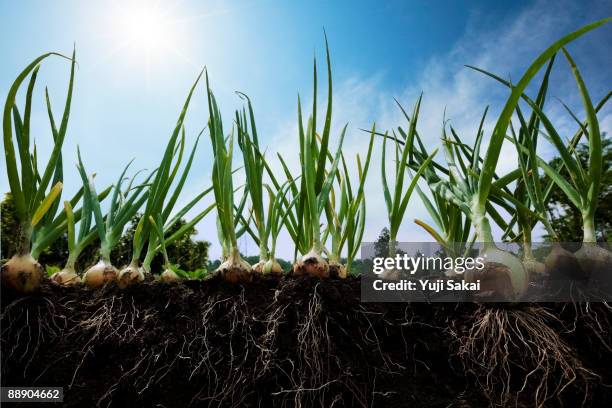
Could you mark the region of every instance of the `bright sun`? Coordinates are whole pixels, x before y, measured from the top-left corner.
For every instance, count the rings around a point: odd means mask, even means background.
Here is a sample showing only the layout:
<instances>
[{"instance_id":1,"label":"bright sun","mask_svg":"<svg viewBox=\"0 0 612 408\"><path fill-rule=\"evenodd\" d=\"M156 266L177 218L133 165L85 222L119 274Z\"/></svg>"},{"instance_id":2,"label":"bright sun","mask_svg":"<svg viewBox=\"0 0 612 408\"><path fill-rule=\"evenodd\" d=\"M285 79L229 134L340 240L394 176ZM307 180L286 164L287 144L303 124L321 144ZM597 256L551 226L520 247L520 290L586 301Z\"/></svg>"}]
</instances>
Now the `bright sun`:
<instances>
[{"instance_id":1,"label":"bright sun","mask_svg":"<svg viewBox=\"0 0 612 408\"><path fill-rule=\"evenodd\" d=\"M147 71L170 54L176 54L179 41L179 36L181 24L169 2L145 0L127 0L122 1L112 1L108 16L110 25L107 27L112 44L110 50L112 54L127 54L132 62L139 64L144 64Z\"/></svg>"},{"instance_id":2,"label":"bright sun","mask_svg":"<svg viewBox=\"0 0 612 408\"><path fill-rule=\"evenodd\" d=\"M150 2L131 2L122 6L119 10L119 24L121 33L130 48L136 48L150 55L155 51L163 51L172 44L174 38L173 34L171 21L168 21L169 17L157 5Z\"/></svg>"},{"instance_id":3,"label":"bright sun","mask_svg":"<svg viewBox=\"0 0 612 408\"><path fill-rule=\"evenodd\" d=\"M180 2L164 0L110 0L101 21L103 25L100 31L105 42L104 52L100 55L96 65L105 63L111 60L124 61L129 67L128 71L125 64L120 64L121 70L125 72L140 72L147 82L163 73L167 73L170 66L176 66L177 61L190 65L196 69L200 66L192 61L190 49L192 43L190 34L193 24L200 20L226 11L223 10L197 14L187 10Z\"/></svg>"}]
</instances>

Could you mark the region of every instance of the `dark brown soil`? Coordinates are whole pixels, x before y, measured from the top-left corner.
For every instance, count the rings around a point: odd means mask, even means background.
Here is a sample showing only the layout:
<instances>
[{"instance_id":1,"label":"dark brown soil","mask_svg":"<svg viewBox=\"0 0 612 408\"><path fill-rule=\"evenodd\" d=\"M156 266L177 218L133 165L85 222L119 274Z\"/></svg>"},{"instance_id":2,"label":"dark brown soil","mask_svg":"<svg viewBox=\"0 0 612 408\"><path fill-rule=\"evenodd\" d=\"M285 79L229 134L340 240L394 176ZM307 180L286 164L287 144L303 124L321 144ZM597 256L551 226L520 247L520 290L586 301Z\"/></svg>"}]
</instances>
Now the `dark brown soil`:
<instances>
[{"instance_id":1,"label":"dark brown soil","mask_svg":"<svg viewBox=\"0 0 612 408\"><path fill-rule=\"evenodd\" d=\"M295 407L485 407L498 400L494 389L484 393L476 356L470 362L460 352L461 342L472 328L475 316L487 308L528 308L524 305L507 306L459 304L360 303L360 279L345 280L257 276L246 285L230 285L218 279L165 283L149 282L121 290L112 284L94 292L80 287L63 288L45 282L40 293L22 298L3 288L1 306L1 386L64 386L65 407ZM580 305L542 305L560 320L548 322L571 350L571 355L593 374L579 379L547 399L545 406L575 406L579 404L596 407L611 406L612 390L602 384L612 384L610 321L612 312L602 304ZM536 382L522 382L534 368L522 354L524 347L509 347L512 376L509 406L534 406ZM552 366L549 389L554 389L557 374Z\"/></svg>"}]
</instances>

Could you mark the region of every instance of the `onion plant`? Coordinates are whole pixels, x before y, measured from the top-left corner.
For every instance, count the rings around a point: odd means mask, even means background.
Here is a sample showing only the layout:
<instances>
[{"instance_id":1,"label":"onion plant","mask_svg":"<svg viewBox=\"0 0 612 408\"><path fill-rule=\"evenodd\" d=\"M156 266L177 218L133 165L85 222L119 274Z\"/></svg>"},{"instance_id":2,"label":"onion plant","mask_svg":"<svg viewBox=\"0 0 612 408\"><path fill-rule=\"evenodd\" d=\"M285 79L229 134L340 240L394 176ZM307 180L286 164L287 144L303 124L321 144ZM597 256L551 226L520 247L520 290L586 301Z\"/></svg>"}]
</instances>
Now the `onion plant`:
<instances>
[{"instance_id":1,"label":"onion plant","mask_svg":"<svg viewBox=\"0 0 612 408\"><path fill-rule=\"evenodd\" d=\"M308 237L310 230L304 230L304 224L302 218L304 207L304 203L301 197L305 187L301 179L302 175L294 176L291 172L284 158L277 152L277 156L285 174L286 180L283 186L287 186L291 196L286 198L286 194L276 196L281 200L282 205L286 210L285 215L283 218L283 225L288 233L294 244L294 264L297 260L298 253L303 254L307 253L310 248L310 241ZM272 169L266 161L263 162L272 184L276 191L280 191L282 187Z\"/></svg>"},{"instance_id":2,"label":"onion plant","mask_svg":"<svg viewBox=\"0 0 612 408\"><path fill-rule=\"evenodd\" d=\"M275 257L278 237L282 228L296 203L296 199L287 204L286 196L291 184L287 181L280 190L274 191L269 185L265 185L268 195L269 204L268 217L266 227L265 238L270 240L270 246L268 252L268 259L263 266L262 273L272 272L273 274L283 270Z\"/></svg>"},{"instance_id":3,"label":"onion plant","mask_svg":"<svg viewBox=\"0 0 612 408\"><path fill-rule=\"evenodd\" d=\"M541 160L537 154L538 137L541 133L540 127L541 121L538 112L542 112L546 98L551 70L554 63L554 56L550 61L544 74L535 102L523 93L522 98L535 108L527 121L518 104L516 108L516 114L520 124L518 136L510 122L511 138L507 139L513 142L517 150L518 162L518 172L513 172L516 177L515 198L526 205L529 209L533 208L532 213L520 207L515 207L515 211L509 211L512 215L512 219L507 225L502 239L512 234L513 225L518 223L519 233L515 236L522 241L523 263L528 273L536 274L564 269L573 271L578 269L573 254L562 247L559 243L556 231L552 227L546 208L553 186L553 180L549 181L546 185L542 185L538 164ZM554 242L552 250L543 263L536 261L531 248L532 229L540 221ZM467 66L495 79L512 89L512 84L496 75L476 67ZM571 150L580 138L579 132L570 144ZM514 177L510 174L504 177L508 183L514 181Z\"/></svg>"},{"instance_id":4,"label":"onion plant","mask_svg":"<svg viewBox=\"0 0 612 408\"><path fill-rule=\"evenodd\" d=\"M553 185L552 179L546 187L542 185L538 162L542 160L537 156L538 137L541 131L540 126L541 120L537 113L543 111L547 92L550 74L555 58L553 57L547 67L535 101L530 100L525 94L522 98L538 109L533 109L528 121L517 104L516 113L520 126L517 134L511 122L510 126L512 141L516 147L519 161L518 166L522 177L517 181L514 194L517 199L533 208L534 218L517 206L513 218L518 224L522 245L523 263L525 268L529 274L557 273L564 270L574 275L579 268L573 254L561 246L556 232L552 227L547 210L547 204ZM552 250L543 262L536 261L532 251L532 230L538 221L542 224L554 243ZM513 225L509 224L509 229Z\"/></svg>"},{"instance_id":5,"label":"onion plant","mask_svg":"<svg viewBox=\"0 0 612 408\"><path fill-rule=\"evenodd\" d=\"M483 127L488 109L485 109L479 125L474 144L471 148L463 143L455 130L450 126L450 137L446 131L446 120L443 126L442 139L446 162L446 168L432 161L422 174L432 194L433 204L417 185L419 193L434 222L444 233L440 234L432 227L420 220L415 221L421 226L453 256L463 255L471 249L477 235L470 240L469 235L474 224L471 203L478 190L478 180L481 167L480 147L484 136ZM508 187L509 183L521 176L518 170L499 178L494 172L492 177L495 181L491 184L491 192L482 212L488 215L503 229L507 229L508 225L493 204L498 205L510 214L516 209L529 216L533 215L527 206L514 197ZM414 134L420 148L413 151L416 163L422 163L427 159L427 152L418 134ZM492 248L493 242L492 238L481 247L482 254L495 255L501 253ZM497 280L503 283L506 277L502 274ZM507 258L515 265L521 265L512 258ZM499 290L509 290L502 284ZM455 271L447 271L447 274L455 275ZM402 110L410 123L410 119L402 108ZM415 163L410 166L419 169ZM406 134L399 128L401 135Z\"/></svg>"},{"instance_id":6,"label":"onion plant","mask_svg":"<svg viewBox=\"0 0 612 408\"><path fill-rule=\"evenodd\" d=\"M90 200L86 200L80 224L78 235L75 232L75 218L72 206L69 201L64 201L64 206L67 219L67 230L68 258L63 269L53 274L50 278L52 281L61 285L70 285L81 282L81 277L76 273L75 265L79 255L85 248L93 242L97 235L97 231L91 228L91 209L89 205Z\"/></svg>"},{"instance_id":7,"label":"onion plant","mask_svg":"<svg viewBox=\"0 0 612 408\"><path fill-rule=\"evenodd\" d=\"M52 230L54 235L67 230L68 253L68 257L63 269L55 271L50 277L53 282L62 285L71 285L82 281L75 268L79 256L85 248L92 244L97 236L97 232L95 227L91 227L91 207L88 203L91 201L83 200L83 207L73 210L76 200L74 199L69 201L64 201L64 211L55 219L54 224L58 224ZM98 196L98 201L103 201L110 193L112 185L103 191ZM82 187L76 197L82 197L84 191ZM78 236L77 236L75 226L80 220Z\"/></svg>"},{"instance_id":8,"label":"onion plant","mask_svg":"<svg viewBox=\"0 0 612 408\"><path fill-rule=\"evenodd\" d=\"M140 219L133 238L132 258L129 265L123 268L119 273L120 286L126 286L132 283L139 282L144 279L144 273L150 273L150 265L154 257L159 252L160 247L157 233L150 223L150 217L160 213L163 228L167 230L177 223L179 219L198 203L210 190L203 191L179 211L179 216L170 217L185 183L193 161L199 138L195 142L188 160L182 172L174 189L170 192L181 165L185 144L185 138L184 121L191 98L202 74L200 73L191 88L179 116L176 124L167 144L161 161L155 173L153 180L147 187L148 196L143 215ZM147 249L141 268L140 264L141 256L146 243ZM195 216L198 221L206 214Z\"/></svg>"},{"instance_id":9,"label":"onion plant","mask_svg":"<svg viewBox=\"0 0 612 408\"><path fill-rule=\"evenodd\" d=\"M181 219L200 199L200 194L187 205L180 210L180 211L164 224L163 214L158 213L155 217L149 216L153 232L156 236L156 247L150 247L143 263L143 268L150 272L150 263L153 257L147 259L150 254L156 254L161 251L164 258L164 270L161 277L165 280L164 275L167 279L172 274L166 273L168 270L172 271L175 269L174 265L168 262L167 254L165 248L189 233L198 222L214 209L216 204L211 204L189 221L184 224L176 231L170 233L174 226L178 224ZM212 189L208 189L201 195L203 196ZM151 222L151 220L157 219L157 222Z\"/></svg>"},{"instance_id":10,"label":"onion plant","mask_svg":"<svg viewBox=\"0 0 612 408\"><path fill-rule=\"evenodd\" d=\"M8 180L15 205L15 214L19 224L15 254L2 266L1 275L2 283L18 291L29 292L37 290L44 275L43 269L37 261L38 255L62 234L55 228L63 221L54 218L60 201L63 176L62 172L61 149L66 135L72 97L75 62L75 51L71 59L56 53L46 53L37 58L22 71L10 87L3 111L3 139ZM60 128L56 129L53 120L51 124L54 143L51 154L46 165L39 167L35 143L31 152L30 139L30 120L34 87L41 62L51 55L55 55L71 60L71 69L67 95ZM26 93L23 121L16 104L16 97L21 85L29 74L30 78ZM13 124L18 153L19 170L13 142ZM52 120L49 98L46 92L48 111Z\"/></svg>"},{"instance_id":11,"label":"onion plant","mask_svg":"<svg viewBox=\"0 0 612 408\"><path fill-rule=\"evenodd\" d=\"M127 189L121 190L126 174L131 162L126 165L113 188L109 211L104 217L101 208L92 177L88 176L81 157L80 150L77 150L78 160L78 170L85 188L83 199L84 207L90 207L94 217L96 229L100 243L100 259L98 263L88 269L83 276L83 282L88 286L94 288L101 286L105 283L117 279L118 271L111 263L110 257L112 249L116 246L123 232L125 226L136 213L146 200L149 192L144 190L144 184L132 188L132 183L130 182Z\"/></svg>"},{"instance_id":12,"label":"onion plant","mask_svg":"<svg viewBox=\"0 0 612 408\"><path fill-rule=\"evenodd\" d=\"M177 238L185 234L178 231L174 234L166 241L164 231L161 226L162 222L161 218L158 213L158 217L149 216L149 221L153 229L156 233L159 241L160 250L164 258L163 271L159 277L159 281L169 282L178 280L179 278L190 279L199 279L204 277L207 273L201 273L206 269L198 269L194 271L187 272L180 269L170 261L167 252L166 246ZM157 218L157 223L155 220Z\"/></svg>"},{"instance_id":13,"label":"onion plant","mask_svg":"<svg viewBox=\"0 0 612 408\"><path fill-rule=\"evenodd\" d=\"M426 231L444 250L449 257L458 257L465 256L472 248L475 235L471 238L471 221L457 204L449 200L437 189L435 181L441 179L436 170L436 166L430 165L424 172L422 176L427 183L429 191L429 197L417 183L416 190L430 216L434 223L435 227L420 219L415 219L414 222ZM415 136L419 148L416 153L423 157L430 156L417 132ZM454 275L455 271L450 270L445 273L450 276ZM451 177L450 180L456 189L456 180Z\"/></svg>"},{"instance_id":14,"label":"onion plant","mask_svg":"<svg viewBox=\"0 0 612 408\"><path fill-rule=\"evenodd\" d=\"M247 101L249 120L245 110L236 111L236 124L238 139L238 144L242 152L246 179L246 188L251 200L252 217L255 225L256 233L256 241L259 247L259 262L252 266L254 272L263 273L283 273L279 263L270 257L269 238L269 230L266 220L264 209L264 188L263 177L265 157L260 151L255 119L252 105L250 99L245 94L239 93ZM270 203L274 202L270 196ZM276 221L272 218L267 221Z\"/></svg>"},{"instance_id":15,"label":"onion plant","mask_svg":"<svg viewBox=\"0 0 612 408\"><path fill-rule=\"evenodd\" d=\"M363 166L359 153L356 157L359 182L356 192L354 191L344 156L341 152L343 175L338 174L339 194L338 202L336 205L336 194L332 188L331 198L325 208L328 223L326 232L331 238L331 248L326 251L328 258L330 270L336 270L335 275L341 278L346 278L350 273L352 264L360 248L365 228L366 204L364 189L372 153L376 128L373 127L365 160ZM346 265L341 264L341 255L346 244L347 250Z\"/></svg>"},{"instance_id":16,"label":"onion plant","mask_svg":"<svg viewBox=\"0 0 612 408\"><path fill-rule=\"evenodd\" d=\"M316 132L317 114L317 66L315 58L314 64L313 107L306 129L304 129L300 98L298 94L298 124L300 176L293 176L284 158L279 153L277 156L285 174L291 195L291 199L284 195L279 196L280 203L286 210L282 221L295 245L295 258L292 270L295 275L308 275L322 277L329 277L329 263L321 257L324 251L321 224L321 216L327 204L333 181L337 173L342 144L346 130L346 125L341 132L337 152L332 155L329 151L329 142L331 130L332 100L332 81L329 49L326 38L326 56L328 79L328 97L323 131L320 135ZM281 191L281 184L268 164L265 160L263 164L276 191ZM327 157L331 157L332 166L327 170L326 165ZM301 256L298 260L298 252Z\"/></svg>"},{"instance_id":17,"label":"onion plant","mask_svg":"<svg viewBox=\"0 0 612 408\"><path fill-rule=\"evenodd\" d=\"M554 169L543 161L539 163L544 171L567 196L575 207L581 212L583 223L583 247L575 254L585 274L589 274L601 270L608 272L612 262L612 254L607 250L596 245L596 239L595 212L597 207L603 166L601 136L599 123L595 109L579 70L566 48L561 49L570 66L578 88L586 115L587 126L583 127L582 122L568 109L569 113L583 129L583 133L587 136L589 148L588 168L584 168L578 157L571 154L550 122L544 115L540 116L551 140L557 149L570 177L568 181ZM541 115L541 110L534 106L534 110Z\"/></svg>"},{"instance_id":18,"label":"onion plant","mask_svg":"<svg viewBox=\"0 0 612 408\"><path fill-rule=\"evenodd\" d=\"M517 181L514 194L517 199L532 208L537 217L531 217L529 213L517 207L515 215L522 239L523 264L529 274L541 274L545 272L545 265L534 258L532 250L532 230L536 222L540 221L552 237L557 237L547 216L546 205L546 200L543 194L537 162L537 150L538 136L540 132L540 120L534 110L527 122L518 104L515 111L520 122L518 134L510 122L510 128L513 142L517 149L517 154L522 178ZM539 109L543 109L546 98L549 77L554 61L554 56L547 67L537 96L536 103Z\"/></svg>"},{"instance_id":19,"label":"onion plant","mask_svg":"<svg viewBox=\"0 0 612 408\"><path fill-rule=\"evenodd\" d=\"M266 242L266 257L264 261L260 261L252 267L255 272L266 274L270 273L279 274L283 272L282 268L275 256L276 252L277 242L280 232L297 200L296 198L290 202L287 201L287 194L290 188L290 183L286 182L277 190L267 184L263 184L267 197L268 202L266 216L264 219L264 228L260 235L251 228L247 219L240 215L240 221L243 227L242 231L247 232L259 247L261 239Z\"/></svg>"},{"instance_id":20,"label":"onion plant","mask_svg":"<svg viewBox=\"0 0 612 408\"><path fill-rule=\"evenodd\" d=\"M523 173L518 169L499 178L494 172L492 187L485 208L487 215L505 232L504 237L517 241L521 235L512 232L512 223L508 223L495 207L497 206L516 217L515 219L523 221L521 230L528 229L529 233L524 243L527 249L524 253L525 257L525 266L537 266L531 255L531 232L534 220L538 220L541 214L532 211L528 197L524 197L524 181L520 177ZM453 127L449 126L452 139L448 138L444 127L443 134L443 140L448 168L447 174L448 182L460 191L459 195L464 194L464 199L469 198L470 194L475 194L474 190L477 183L479 167L483 160L480 156L480 146L484 136L483 127L488 110L487 106L480 122L474 146L470 147L463 142ZM467 206L465 227L469 230L470 210ZM510 189L509 184L518 179L517 187L514 192ZM537 130L537 122L529 128L530 136ZM524 161L519 160L519 169ZM436 186L435 180L430 186ZM450 202L453 207L458 204ZM525 129L521 129L521 133L525 133ZM432 182L431 177L426 177ZM545 85L547 80L545 75Z\"/></svg>"},{"instance_id":21,"label":"onion plant","mask_svg":"<svg viewBox=\"0 0 612 408\"><path fill-rule=\"evenodd\" d=\"M195 207L206 195L212 191L212 186L197 195L180 209L176 214L171 214L184 184L192 163L197 144L197 140L190 157L184 169L178 184L177 184L169 201L163 203L162 211L157 213L156 217L161 224L157 225L164 231L171 231L189 211ZM170 235L165 237L165 241L166 245L170 245L174 242L182 237L187 233L203 218L214 208L214 203L199 213ZM151 262L161 249L158 234L154 232L153 229L149 235L147 251L142 264L142 269L148 273L151 271ZM175 169L179 166L181 153L178 158ZM137 231L140 235L143 231Z\"/></svg>"},{"instance_id":22,"label":"onion plant","mask_svg":"<svg viewBox=\"0 0 612 408\"><path fill-rule=\"evenodd\" d=\"M305 201L302 214L302 230L308 238L306 242L310 248L294 265L293 272L296 276L309 275L323 278L329 276L329 263L321 257L324 250L321 232L321 216L328 204L330 192L338 167L342 144L346 130L346 125L342 130L331 169L327 172L324 168L327 152L323 142L319 146L312 123L312 116L309 122L306 133L302 127L300 111L300 158L302 169L303 188L299 196ZM321 138L326 144L329 132ZM317 157L323 157L323 162L318 161Z\"/></svg>"},{"instance_id":23,"label":"onion plant","mask_svg":"<svg viewBox=\"0 0 612 408\"><path fill-rule=\"evenodd\" d=\"M174 281L179 279L178 275L174 272L173 267L169 260L167 253L166 246L163 229L159 226L163 225L160 218L158 213L158 221L156 222L153 216L149 216L149 221L152 227L152 229L157 235L159 242L161 252L164 260L163 269L162 273L160 275L160 281Z\"/></svg>"},{"instance_id":24,"label":"onion plant","mask_svg":"<svg viewBox=\"0 0 612 408\"><path fill-rule=\"evenodd\" d=\"M302 255L295 263L293 267L293 272L295 276L306 275L321 277L329 277L329 263L321 256L324 250L321 229L321 216L327 205L331 189L338 170L342 146L347 127L343 127L339 137L338 146L333 157L331 168L326 168L331 130L332 108L333 103L332 94L332 80L330 54L326 37L326 56L328 80L328 94L326 111L323 129L319 138L316 131L317 125L317 77L316 58L314 62L313 107L305 129L304 127L300 97L298 95L298 123L299 145L299 159L301 171L301 181L296 208L297 229L295 230L296 248L299 248Z\"/></svg>"},{"instance_id":25,"label":"onion plant","mask_svg":"<svg viewBox=\"0 0 612 408\"><path fill-rule=\"evenodd\" d=\"M63 268L54 273L50 277L51 281L60 285L69 285L80 283L81 279L76 269L76 263L80 254L90 245L91 245L98 236L96 228L92 226L92 209L88 186L84 184L77 194L77 197L83 197L81 208L74 210L74 200L70 201L64 201L64 221L60 223L56 230L61 231L67 231L68 258ZM98 195L98 200L101 202L107 197L113 187L111 185ZM79 221L79 230L77 236L75 225ZM56 220L62 220L59 216Z\"/></svg>"},{"instance_id":26,"label":"onion plant","mask_svg":"<svg viewBox=\"0 0 612 408\"><path fill-rule=\"evenodd\" d=\"M388 133L384 135L381 162L381 175L383 191L389 223L389 244L388 255L391 259L396 256L397 235L405 214L411 196L415 188L420 177L432 162L433 158L438 153L436 148L429 157L424 157L412 179L405 190L404 180L409 169L410 152L414 152L414 143L417 131L417 125L422 96L419 96L414 108L412 117L409 123L409 128L406 134L401 128L397 128L403 136L404 144L402 148L394 131L393 138L395 142L394 157L394 179L393 194L391 194L387 177L387 162L390 158L387 154L387 145ZM386 278L397 278L398 274L397 270L390 270L384 272L382 276Z\"/></svg>"},{"instance_id":27,"label":"onion plant","mask_svg":"<svg viewBox=\"0 0 612 408\"><path fill-rule=\"evenodd\" d=\"M217 229L223 252L224 261L219 267L216 272L225 280L232 283L247 282L252 279L252 267L241 258L238 247L236 228L242 209L236 207L234 203L233 171L232 167L234 127L227 138L224 134L221 116L216 100L210 87L208 76L206 73L207 94L209 109L209 117L208 126L214 155L212 175L213 190L217 209Z\"/></svg>"},{"instance_id":28,"label":"onion plant","mask_svg":"<svg viewBox=\"0 0 612 408\"><path fill-rule=\"evenodd\" d=\"M250 99L245 95L240 93L247 100L248 112L248 119L246 110L236 112L236 123L238 135L238 144L242 152L246 177L246 189L251 200L251 217L256 225L254 233L247 222L242 223L259 247L259 262L252 266L254 272L265 274L269 273L282 274L282 269L275 257L277 239L282 227L290 212L295 201L288 203L286 196L290 186L289 181L275 189L263 181L263 174L267 164L264 154L260 150L254 114ZM266 194L268 202L267 211L264 210ZM241 221L247 221L241 217Z\"/></svg>"},{"instance_id":29,"label":"onion plant","mask_svg":"<svg viewBox=\"0 0 612 408\"><path fill-rule=\"evenodd\" d=\"M324 250L321 223L321 217L327 203L334 180L337 176L342 144L346 130L346 126L342 129L336 154L329 153L329 142L331 130L332 100L332 81L329 49L326 38L326 56L328 79L328 97L323 131L320 135L316 132L317 114L317 70L316 59L314 64L313 108L305 130L303 123L301 100L298 95L298 123L300 176L293 176L284 158L279 153L277 156L285 174L292 198L288 198L283 194L278 198L286 210L283 219L283 223L295 245L295 261L292 271L297 276L306 274L312 276L325 277L329 276L329 264L322 256ZM276 191L281 191L281 185L268 163L264 159L263 164ZM331 157L331 168L326 168L326 161ZM298 253L303 255L298 259Z\"/></svg>"}]
</instances>

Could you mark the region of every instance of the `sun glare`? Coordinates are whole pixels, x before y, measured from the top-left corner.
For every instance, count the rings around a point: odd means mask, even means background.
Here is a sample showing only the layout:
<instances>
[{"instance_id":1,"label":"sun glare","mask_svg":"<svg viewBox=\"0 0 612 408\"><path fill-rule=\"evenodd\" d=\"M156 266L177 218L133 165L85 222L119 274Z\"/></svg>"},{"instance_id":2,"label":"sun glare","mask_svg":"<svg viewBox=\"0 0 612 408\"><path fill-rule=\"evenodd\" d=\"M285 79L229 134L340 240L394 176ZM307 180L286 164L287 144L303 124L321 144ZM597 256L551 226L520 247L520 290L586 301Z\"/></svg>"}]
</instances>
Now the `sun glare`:
<instances>
[{"instance_id":1,"label":"sun glare","mask_svg":"<svg viewBox=\"0 0 612 408\"><path fill-rule=\"evenodd\" d=\"M92 67L108 67L109 63L118 70L117 75L133 77L132 72L139 73L148 83L176 71L178 64L187 65L195 71L202 66L192 60L193 40L192 30L195 24L201 20L225 13L226 9L214 10L204 13L195 13L179 1L129 0L110 0L99 17L99 38L102 42L103 47Z\"/></svg>"},{"instance_id":2,"label":"sun glare","mask_svg":"<svg viewBox=\"0 0 612 408\"><path fill-rule=\"evenodd\" d=\"M163 1L125 0L120 1L114 0L110 4L104 17L104 39L107 46L95 65L102 65L111 60L122 61L126 64L117 64L121 73L137 72L141 73L148 86L150 81L161 74L169 72L168 67L178 60L192 64L185 46L188 42L184 41L186 26L184 18L179 15L176 3Z\"/></svg>"},{"instance_id":3,"label":"sun glare","mask_svg":"<svg viewBox=\"0 0 612 408\"><path fill-rule=\"evenodd\" d=\"M175 39L171 20L169 15L160 8L160 4L151 2L127 2L118 9L118 34L125 42L128 47L147 54L148 58L157 53L164 53L165 49L171 46Z\"/></svg>"},{"instance_id":4,"label":"sun glare","mask_svg":"<svg viewBox=\"0 0 612 408\"><path fill-rule=\"evenodd\" d=\"M163 53L166 49L172 45L174 38L171 21L169 21L169 16L164 13L159 6L148 2L138 2L125 4L119 11L119 21L121 34L124 38L128 46L144 52L150 57L157 51Z\"/></svg>"}]
</instances>

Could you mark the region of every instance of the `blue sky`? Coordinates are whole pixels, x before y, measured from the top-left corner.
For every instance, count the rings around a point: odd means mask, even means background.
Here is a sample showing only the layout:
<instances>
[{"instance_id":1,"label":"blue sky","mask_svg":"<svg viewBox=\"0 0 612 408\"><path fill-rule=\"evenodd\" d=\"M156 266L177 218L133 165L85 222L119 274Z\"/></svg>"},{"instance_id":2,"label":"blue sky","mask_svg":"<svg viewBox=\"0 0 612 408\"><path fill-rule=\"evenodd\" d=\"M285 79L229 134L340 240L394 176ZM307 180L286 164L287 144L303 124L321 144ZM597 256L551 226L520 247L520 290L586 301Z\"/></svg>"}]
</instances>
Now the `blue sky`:
<instances>
[{"instance_id":1,"label":"blue sky","mask_svg":"<svg viewBox=\"0 0 612 408\"><path fill-rule=\"evenodd\" d=\"M66 195L79 187L76 172L71 171L79 143L89 172L96 172L99 186L110 184L127 161L136 156L136 168L153 168L157 163L191 83L206 65L228 126L232 112L242 103L233 91L246 92L254 101L260 135L271 150L295 159L296 100L298 91L307 102L311 95L313 55L323 62L323 27L327 31L332 52L334 88L334 130L349 122L349 133L345 149L349 153L365 152L364 135L358 128L369 128L374 120L384 130L404 124L393 102L394 97L410 108L421 91L425 94L420 130L432 145L438 141L444 107L454 126L469 140L487 103L495 114L508 91L463 67L471 63L517 79L533 58L555 39L587 23L610 15L612 1L512 1L410 1L369 2L361 1L313 1L301 6L298 2L246 1L85 2L62 0L54 1L0 2L0 94L4 95L20 70L35 57L48 50L69 53L76 42L78 64L72 114L65 149ZM604 27L581 38L569 47L581 69L595 101L610 89L612 27ZM49 152L51 138L43 102L44 85L48 86L58 116L65 94L69 65L55 58L45 63L40 72L33 116L34 133L41 156ZM369 202L366 240L373 240L386 223L377 167L379 150L367 185ZM210 145L207 135L202 141L185 196L185 201L210 184ZM574 84L568 73L567 64L559 59L550 93L580 110ZM201 86L188 113L188 131L192 141L207 121L205 97ZM415 196L399 238L405 241L427 239L412 223L413 217L428 218ZM213 242L212 256L219 254L212 215L199 225L200 236ZM548 110L559 126L573 134L572 122L554 100ZM500 168L508 169L516 164L512 150L507 145ZM610 130L612 118L609 108L600 114L603 130ZM0 178L0 192L9 190L5 175ZM242 249L255 254L255 246L245 241ZM289 244L280 247L280 255L291 253ZM324 67L320 64L320 85L325 84ZM541 154L548 157L552 151L544 147Z\"/></svg>"}]
</instances>

